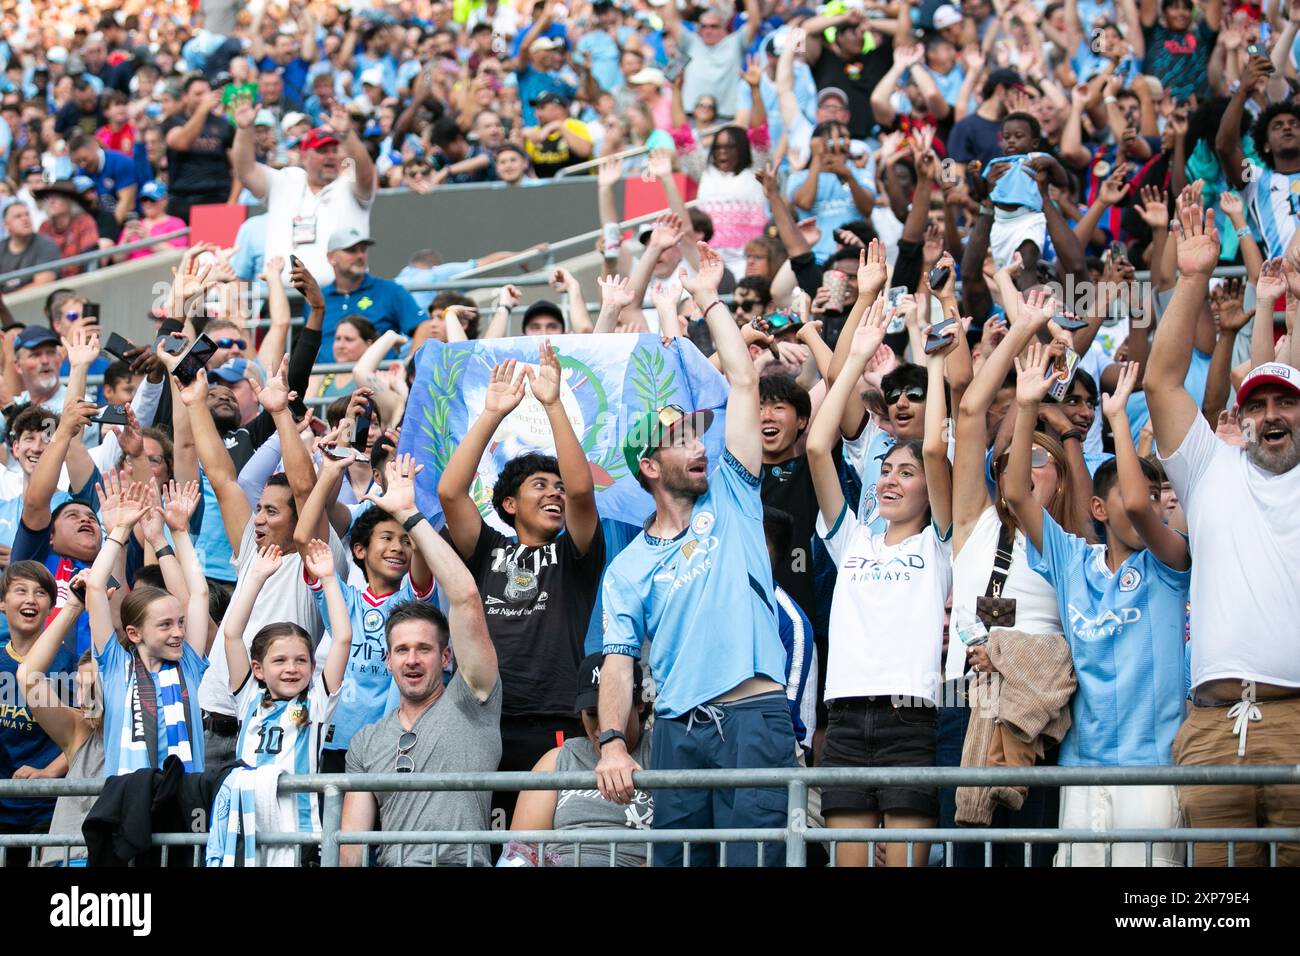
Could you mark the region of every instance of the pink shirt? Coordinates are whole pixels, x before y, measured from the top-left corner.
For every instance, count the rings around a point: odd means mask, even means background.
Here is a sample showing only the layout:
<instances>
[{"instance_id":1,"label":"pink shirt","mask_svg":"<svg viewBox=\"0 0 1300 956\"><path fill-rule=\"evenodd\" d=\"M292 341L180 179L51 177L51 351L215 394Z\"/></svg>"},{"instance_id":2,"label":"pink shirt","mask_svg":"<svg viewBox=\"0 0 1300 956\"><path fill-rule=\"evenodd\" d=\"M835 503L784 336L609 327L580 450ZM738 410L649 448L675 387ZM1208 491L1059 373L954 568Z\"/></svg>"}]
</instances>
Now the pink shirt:
<instances>
[{"instance_id":1,"label":"pink shirt","mask_svg":"<svg viewBox=\"0 0 1300 956\"><path fill-rule=\"evenodd\" d=\"M183 229L187 226L179 217L167 216L148 230L148 237L160 236ZM153 250L147 247L133 251L129 256L130 261L153 254ZM169 241L169 245L179 248L185 248L188 244L188 240L182 236ZM119 242L126 241L119 238Z\"/></svg>"}]
</instances>

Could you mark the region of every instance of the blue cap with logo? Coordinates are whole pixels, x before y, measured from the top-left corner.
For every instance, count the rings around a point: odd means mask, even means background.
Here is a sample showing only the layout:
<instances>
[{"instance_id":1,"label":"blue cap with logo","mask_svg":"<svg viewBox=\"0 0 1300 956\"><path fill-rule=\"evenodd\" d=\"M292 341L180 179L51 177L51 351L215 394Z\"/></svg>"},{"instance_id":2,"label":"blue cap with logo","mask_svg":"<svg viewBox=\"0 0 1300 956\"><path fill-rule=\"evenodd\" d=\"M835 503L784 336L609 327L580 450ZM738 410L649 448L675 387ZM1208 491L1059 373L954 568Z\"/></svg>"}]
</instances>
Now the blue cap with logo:
<instances>
[{"instance_id":1,"label":"blue cap with logo","mask_svg":"<svg viewBox=\"0 0 1300 956\"><path fill-rule=\"evenodd\" d=\"M209 373L211 377L230 384L235 384L244 378L249 364L248 360L243 358L235 358L229 360Z\"/></svg>"},{"instance_id":2,"label":"blue cap with logo","mask_svg":"<svg viewBox=\"0 0 1300 956\"><path fill-rule=\"evenodd\" d=\"M168 191L166 185L162 182L158 180L152 180L141 187L140 193L140 197L145 200L152 201L160 201L166 199L168 195Z\"/></svg>"},{"instance_id":3,"label":"blue cap with logo","mask_svg":"<svg viewBox=\"0 0 1300 956\"><path fill-rule=\"evenodd\" d=\"M73 178L73 185L77 192L84 193L95 189L95 183L89 176L79 175Z\"/></svg>"}]
</instances>

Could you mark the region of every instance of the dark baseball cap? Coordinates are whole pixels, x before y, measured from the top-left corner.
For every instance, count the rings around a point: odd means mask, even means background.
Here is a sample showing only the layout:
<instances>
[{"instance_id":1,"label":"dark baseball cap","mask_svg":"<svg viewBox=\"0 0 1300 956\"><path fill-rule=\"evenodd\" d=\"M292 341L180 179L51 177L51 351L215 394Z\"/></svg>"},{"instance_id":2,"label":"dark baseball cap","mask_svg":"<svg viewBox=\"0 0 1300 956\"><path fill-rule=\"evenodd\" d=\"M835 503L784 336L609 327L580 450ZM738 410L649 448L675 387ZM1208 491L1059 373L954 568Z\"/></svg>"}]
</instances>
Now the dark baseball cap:
<instances>
[{"instance_id":1,"label":"dark baseball cap","mask_svg":"<svg viewBox=\"0 0 1300 956\"><path fill-rule=\"evenodd\" d=\"M530 104L533 108L548 104L554 104L562 106L566 108L570 105L570 99L560 93L553 91L546 91L531 100Z\"/></svg>"},{"instance_id":2,"label":"dark baseball cap","mask_svg":"<svg viewBox=\"0 0 1300 956\"><path fill-rule=\"evenodd\" d=\"M601 671L605 658L604 653L597 653L588 656L580 663L578 674L578 685L575 709L580 714L584 709L595 708L598 703ZM633 698L634 710L640 698L642 683L642 670L640 662L633 660Z\"/></svg>"},{"instance_id":3,"label":"dark baseball cap","mask_svg":"<svg viewBox=\"0 0 1300 956\"><path fill-rule=\"evenodd\" d=\"M27 326L15 337L13 345L15 352L21 349L35 349L47 344L59 345L60 341L59 337L51 330L44 326Z\"/></svg>"},{"instance_id":4,"label":"dark baseball cap","mask_svg":"<svg viewBox=\"0 0 1300 956\"><path fill-rule=\"evenodd\" d=\"M530 306L525 312L521 324L521 328L526 327L533 318L544 315L550 315L556 317L563 327L566 323L565 316L558 305L549 301L541 300Z\"/></svg>"}]
</instances>

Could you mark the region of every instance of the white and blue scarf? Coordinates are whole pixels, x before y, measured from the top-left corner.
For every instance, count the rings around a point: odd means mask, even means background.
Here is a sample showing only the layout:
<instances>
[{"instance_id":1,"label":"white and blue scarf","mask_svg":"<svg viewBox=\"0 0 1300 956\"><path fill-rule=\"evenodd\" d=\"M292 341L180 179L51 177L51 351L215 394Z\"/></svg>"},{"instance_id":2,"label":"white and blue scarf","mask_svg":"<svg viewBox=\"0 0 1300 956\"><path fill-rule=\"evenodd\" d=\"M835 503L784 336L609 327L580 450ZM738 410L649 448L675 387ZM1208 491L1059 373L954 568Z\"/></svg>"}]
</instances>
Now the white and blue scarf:
<instances>
[{"instance_id":1,"label":"white and blue scarf","mask_svg":"<svg viewBox=\"0 0 1300 956\"><path fill-rule=\"evenodd\" d=\"M159 768L166 756L177 756L182 762L187 773L196 771L192 754L187 693L179 662L165 662L158 673L158 685L156 693L148 669L134 652L125 704L127 712L122 728L118 775L146 768ZM157 722L160 718L165 723L167 753L160 758L158 751Z\"/></svg>"}]
</instances>

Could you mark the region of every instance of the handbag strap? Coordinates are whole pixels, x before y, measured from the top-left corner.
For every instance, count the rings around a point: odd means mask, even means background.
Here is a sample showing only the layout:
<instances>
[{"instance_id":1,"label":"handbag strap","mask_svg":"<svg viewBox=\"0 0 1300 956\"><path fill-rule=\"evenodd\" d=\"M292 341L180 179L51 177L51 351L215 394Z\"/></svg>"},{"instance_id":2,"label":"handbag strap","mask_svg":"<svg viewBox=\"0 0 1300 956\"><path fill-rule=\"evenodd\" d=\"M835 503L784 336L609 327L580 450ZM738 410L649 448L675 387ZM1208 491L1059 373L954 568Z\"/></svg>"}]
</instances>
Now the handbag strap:
<instances>
[{"instance_id":1,"label":"handbag strap","mask_svg":"<svg viewBox=\"0 0 1300 956\"><path fill-rule=\"evenodd\" d=\"M999 598L1003 592L1013 558L1014 530L1008 523L1002 522L993 566L985 593L985 597Z\"/></svg>"}]
</instances>

